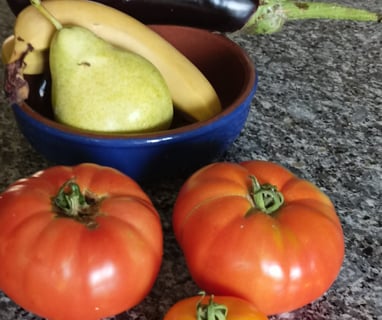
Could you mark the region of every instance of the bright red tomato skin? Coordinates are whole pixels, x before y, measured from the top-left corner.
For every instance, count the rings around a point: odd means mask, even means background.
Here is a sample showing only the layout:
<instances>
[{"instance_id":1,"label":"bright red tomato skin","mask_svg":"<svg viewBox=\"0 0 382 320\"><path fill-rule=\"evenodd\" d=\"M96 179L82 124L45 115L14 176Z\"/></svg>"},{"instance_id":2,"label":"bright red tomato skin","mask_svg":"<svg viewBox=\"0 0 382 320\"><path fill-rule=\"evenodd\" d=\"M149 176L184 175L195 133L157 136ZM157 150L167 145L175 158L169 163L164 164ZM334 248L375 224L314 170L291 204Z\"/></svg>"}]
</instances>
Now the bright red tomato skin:
<instances>
[{"instance_id":1,"label":"bright red tomato skin","mask_svg":"<svg viewBox=\"0 0 382 320\"><path fill-rule=\"evenodd\" d=\"M332 285L340 270L344 256L344 238L340 222L332 203L328 197L310 182L298 178L281 166L274 163L263 161L249 161L241 164L225 163L217 163L204 167L189 178L181 188L174 207L173 224L176 237L184 253L187 265L193 278L200 288L208 292L213 292L217 295L225 295L241 297L251 302L267 315L282 313L296 309L318 298ZM267 214L253 208L250 192L251 188L251 175L256 177L260 184L269 183L275 186L285 197L284 205L274 214Z\"/></svg>"},{"instance_id":2,"label":"bright red tomato skin","mask_svg":"<svg viewBox=\"0 0 382 320\"><path fill-rule=\"evenodd\" d=\"M92 164L83 164L73 167L58 166L39 172L32 176L15 182L0 195L0 261L2 261L0 277L0 288L20 306L42 317L54 320L89 320L98 319L119 313L139 303L148 293L154 283L161 264L163 251L163 241L162 230L159 216L148 197L132 179L113 169ZM99 206L100 215L96 219L98 226L93 229L69 218L56 217L51 200L66 181L74 178L79 187L103 198Z\"/></svg>"},{"instance_id":3,"label":"bright red tomato skin","mask_svg":"<svg viewBox=\"0 0 382 320\"><path fill-rule=\"evenodd\" d=\"M218 304L221 304L227 307L228 311L227 315L226 320L267 320L268 318L263 314L255 307L245 300L236 297L222 296L214 296L213 301ZM200 296L193 296L179 301L170 308L166 314L163 320L196 320L196 305L200 302L207 305L209 301L210 297L209 296L203 297L202 301Z\"/></svg>"}]
</instances>

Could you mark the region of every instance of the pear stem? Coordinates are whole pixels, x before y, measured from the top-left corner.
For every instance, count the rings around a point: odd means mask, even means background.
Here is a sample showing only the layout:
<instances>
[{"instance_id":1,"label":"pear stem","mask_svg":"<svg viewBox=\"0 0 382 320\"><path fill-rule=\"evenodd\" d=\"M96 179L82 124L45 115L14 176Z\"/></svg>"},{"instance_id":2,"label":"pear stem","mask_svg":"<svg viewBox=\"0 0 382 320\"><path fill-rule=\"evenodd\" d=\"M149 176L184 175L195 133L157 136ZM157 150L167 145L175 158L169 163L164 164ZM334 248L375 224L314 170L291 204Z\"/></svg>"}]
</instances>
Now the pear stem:
<instances>
[{"instance_id":1,"label":"pear stem","mask_svg":"<svg viewBox=\"0 0 382 320\"><path fill-rule=\"evenodd\" d=\"M41 2L41 0L30 0L30 3L43 15L52 23L57 30L61 30L63 27L63 25L49 12Z\"/></svg>"}]
</instances>

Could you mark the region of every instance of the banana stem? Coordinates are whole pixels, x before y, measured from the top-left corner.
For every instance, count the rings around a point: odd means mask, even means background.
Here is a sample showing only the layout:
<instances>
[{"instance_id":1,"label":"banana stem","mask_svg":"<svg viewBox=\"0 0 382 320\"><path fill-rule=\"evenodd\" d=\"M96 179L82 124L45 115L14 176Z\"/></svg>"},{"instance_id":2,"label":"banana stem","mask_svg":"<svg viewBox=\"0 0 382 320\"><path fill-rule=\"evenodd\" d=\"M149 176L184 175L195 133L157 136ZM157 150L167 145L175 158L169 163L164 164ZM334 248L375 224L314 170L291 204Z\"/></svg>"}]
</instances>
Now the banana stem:
<instances>
[{"instance_id":1,"label":"banana stem","mask_svg":"<svg viewBox=\"0 0 382 320\"><path fill-rule=\"evenodd\" d=\"M43 15L52 23L57 30L61 30L63 27L63 26L47 9L42 5L41 0L30 0L31 4Z\"/></svg>"},{"instance_id":2,"label":"banana stem","mask_svg":"<svg viewBox=\"0 0 382 320\"><path fill-rule=\"evenodd\" d=\"M267 34L279 31L288 20L317 19L324 19L345 20L371 22L382 22L382 14L377 13L365 10L348 7L333 3L315 2L303 2L288 0L260 0L259 6L255 12L244 26L242 31L253 34Z\"/></svg>"}]
</instances>

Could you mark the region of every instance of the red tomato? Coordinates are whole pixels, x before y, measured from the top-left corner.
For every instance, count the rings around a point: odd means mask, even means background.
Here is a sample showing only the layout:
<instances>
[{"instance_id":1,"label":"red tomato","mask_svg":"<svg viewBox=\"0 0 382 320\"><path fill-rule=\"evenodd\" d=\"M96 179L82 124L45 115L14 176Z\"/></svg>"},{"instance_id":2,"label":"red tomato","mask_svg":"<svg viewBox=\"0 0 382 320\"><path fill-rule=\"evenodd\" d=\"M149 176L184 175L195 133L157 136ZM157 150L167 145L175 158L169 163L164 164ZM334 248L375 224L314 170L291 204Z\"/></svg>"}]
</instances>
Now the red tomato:
<instances>
[{"instance_id":1,"label":"red tomato","mask_svg":"<svg viewBox=\"0 0 382 320\"><path fill-rule=\"evenodd\" d=\"M132 179L113 169L91 164L82 164L74 167L57 166L37 173L30 177L17 181L0 195L0 258L1 264L0 287L11 299L24 308L40 316L54 320L98 319L119 313L139 303L148 293L155 281L162 259L162 230L159 216L148 197ZM77 187L85 194L82 198ZM55 197L60 190L60 197Z\"/></svg>"},{"instance_id":2,"label":"red tomato","mask_svg":"<svg viewBox=\"0 0 382 320\"><path fill-rule=\"evenodd\" d=\"M328 197L310 182L298 178L289 171L274 163L263 161L249 161L240 164L226 163L217 163L204 167L189 178L181 188L174 207L173 224L176 237L184 253L187 264L193 279L203 290L221 295L237 296L250 301L267 315L290 311L306 304L321 296L332 285L340 270L344 256L344 238L340 222L333 205ZM258 186L254 181L253 176L258 180Z\"/></svg>"},{"instance_id":3,"label":"red tomato","mask_svg":"<svg viewBox=\"0 0 382 320\"><path fill-rule=\"evenodd\" d=\"M239 298L224 296L212 296L206 297L194 296L180 301L171 307L165 316L163 320L205 320L209 319L230 320L267 320L268 318L252 305L249 302Z\"/></svg>"}]
</instances>

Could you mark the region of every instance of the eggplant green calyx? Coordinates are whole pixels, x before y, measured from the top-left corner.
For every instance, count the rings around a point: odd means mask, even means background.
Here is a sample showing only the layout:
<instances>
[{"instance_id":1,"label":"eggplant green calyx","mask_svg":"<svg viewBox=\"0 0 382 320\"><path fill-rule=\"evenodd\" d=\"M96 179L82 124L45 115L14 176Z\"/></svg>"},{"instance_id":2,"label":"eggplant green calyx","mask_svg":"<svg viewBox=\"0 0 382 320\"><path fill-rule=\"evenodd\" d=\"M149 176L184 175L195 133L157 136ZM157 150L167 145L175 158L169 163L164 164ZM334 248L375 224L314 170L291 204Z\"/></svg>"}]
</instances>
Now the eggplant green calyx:
<instances>
[{"instance_id":1,"label":"eggplant green calyx","mask_svg":"<svg viewBox=\"0 0 382 320\"><path fill-rule=\"evenodd\" d=\"M208 304L202 304L201 300L202 301L206 295L205 292L200 292L201 298L198 302L196 308L196 319L199 320L226 320L227 318L228 310L226 306L221 304L216 303L213 301L214 297L215 296L211 295Z\"/></svg>"},{"instance_id":2,"label":"eggplant green calyx","mask_svg":"<svg viewBox=\"0 0 382 320\"><path fill-rule=\"evenodd\" d=\"M251 194L255 209L259 210L267 214L271 214L275 212L282 206L284 202L284 198L281 192L278 191L276 187L268 183L260 184L255 176L250 176L252 183L252 189Z\"/></svg>"},{"instance_id":3,"label":"eggplant green calyx","mask_svg":"<svg viewBox=\"0 0 382 320\"><path fill-rule=\"evenodd\" d=\"M366 10L349 7L333 3L317 2L303 2L287 0L260 0L259 5L255 13L250 18L241 30L246 33L253 34L270 34L280 31L285 23L290 20L317 19L347 20L352 21L375 22L382 23L382 14L373 12Z\"/></svg>"}]
</instances>

